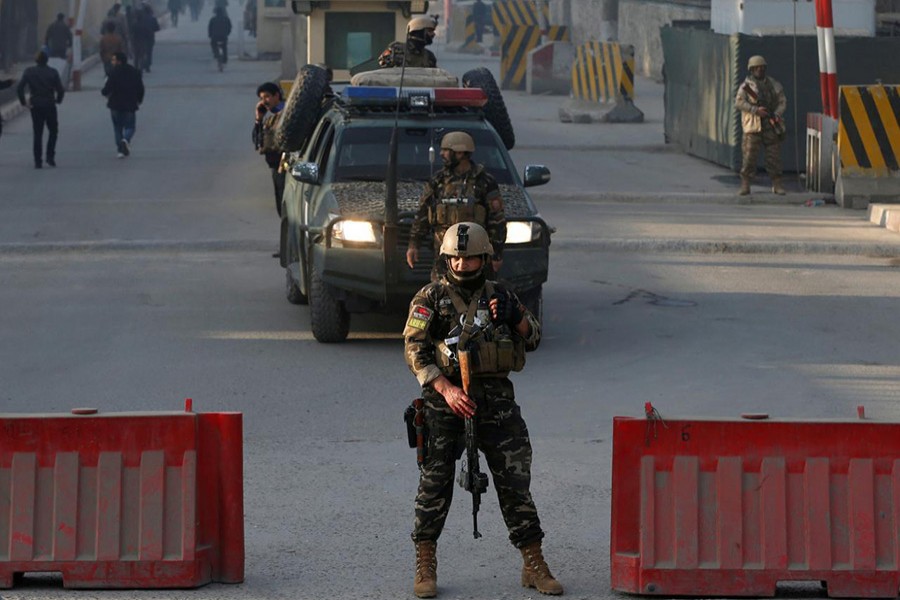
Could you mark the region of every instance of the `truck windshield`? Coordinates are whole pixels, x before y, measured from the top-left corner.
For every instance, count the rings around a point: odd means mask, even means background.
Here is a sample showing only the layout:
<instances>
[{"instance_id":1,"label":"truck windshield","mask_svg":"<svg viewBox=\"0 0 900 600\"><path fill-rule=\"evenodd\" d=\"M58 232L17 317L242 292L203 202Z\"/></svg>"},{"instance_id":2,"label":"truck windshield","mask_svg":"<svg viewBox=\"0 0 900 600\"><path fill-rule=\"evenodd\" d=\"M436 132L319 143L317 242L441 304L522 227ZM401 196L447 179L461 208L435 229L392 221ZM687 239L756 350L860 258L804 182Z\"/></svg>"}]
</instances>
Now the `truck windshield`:
<instances>
[{"instance_id":1,"label":"truck windshield","mask_svg":"<svg viewBox=\"0 0 900 600\"><path fill-rule=\"evenodd\" d=\"M386 177L391 131L390 127L351 127L344 130L336 143L333 182L362 181L383 181ZM401 128L398 149L398 180L426 181L442 168L439 145L443 135L452 130L446 129L416 128ZM482 129L452 129L464 131L474 138L476 149L472 158L473 162L481 164L501 184L513 184L514 180L508 169L504 150L499 147L493 132ZM429 161L429 148L432 144L435 150L433 166Z\"/></svg>"}]
</instances>

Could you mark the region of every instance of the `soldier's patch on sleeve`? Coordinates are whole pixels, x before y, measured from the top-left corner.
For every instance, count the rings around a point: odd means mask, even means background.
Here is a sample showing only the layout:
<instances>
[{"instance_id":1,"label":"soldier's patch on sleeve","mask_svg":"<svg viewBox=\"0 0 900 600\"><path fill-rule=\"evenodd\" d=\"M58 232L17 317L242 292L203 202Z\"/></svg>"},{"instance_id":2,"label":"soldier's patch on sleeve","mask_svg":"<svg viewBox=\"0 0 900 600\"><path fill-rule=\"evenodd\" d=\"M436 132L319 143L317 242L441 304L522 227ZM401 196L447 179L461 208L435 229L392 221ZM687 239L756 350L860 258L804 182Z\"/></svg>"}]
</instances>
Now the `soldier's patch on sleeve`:
<instances>
[{"instance_id":1,"label":"soldier's patch on sleeve","mask_svg":"<svg viewBox=\"0 0 900 600\"><path fill-rule=\"evenodd\" d=\"M433 314L432 310L424 306L417 305L412 308L407 324L407 327L421 330L425 330Z\"/></svg>"}]
</instances>

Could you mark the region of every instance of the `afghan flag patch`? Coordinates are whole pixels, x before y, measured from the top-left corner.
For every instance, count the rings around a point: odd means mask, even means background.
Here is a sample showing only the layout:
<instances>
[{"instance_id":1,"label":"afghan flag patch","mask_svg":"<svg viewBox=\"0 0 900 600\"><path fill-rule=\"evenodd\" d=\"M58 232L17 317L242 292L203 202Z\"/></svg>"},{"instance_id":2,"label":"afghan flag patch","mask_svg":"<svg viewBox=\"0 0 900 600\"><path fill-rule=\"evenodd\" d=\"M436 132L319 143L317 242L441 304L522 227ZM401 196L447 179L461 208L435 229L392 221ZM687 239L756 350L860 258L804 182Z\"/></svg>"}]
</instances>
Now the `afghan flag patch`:
<instances>
[{"instance_id":1,"label":"afghan flag patch","mask_svg":"<svg viewBox=\"0 0 900 600\"><path fill-rule=\"evenodd\" d=\"M416 329L425 330L432 316L433 312L432 310L426 307L416 305L412 310L406 326Z\"/></svg>"}]
</instances>

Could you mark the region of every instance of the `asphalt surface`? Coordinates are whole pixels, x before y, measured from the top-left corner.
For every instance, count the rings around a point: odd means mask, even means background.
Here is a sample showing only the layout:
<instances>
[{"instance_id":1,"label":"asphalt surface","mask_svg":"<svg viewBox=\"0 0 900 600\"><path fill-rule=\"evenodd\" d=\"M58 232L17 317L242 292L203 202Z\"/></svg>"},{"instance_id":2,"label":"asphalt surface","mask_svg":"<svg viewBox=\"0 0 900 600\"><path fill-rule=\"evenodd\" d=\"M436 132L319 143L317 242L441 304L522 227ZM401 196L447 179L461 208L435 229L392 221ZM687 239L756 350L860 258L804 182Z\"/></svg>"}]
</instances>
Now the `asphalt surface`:
<instances>
[{"instance_id":1,"label":"asphalt surface","mask_svg":"<svg viewBox=\"0 0 900 600\"><path fill-rule=\"evenodd\" d=\"M70 94L63 106L58 169L31 169L30 124L26 117L10 122L0 143L0 341L3 410L64 412L75 406L97 406L103 411L178 410L189 396L198 411L237 410L244 412L246 582L187 590L68 591L53 574L31 576L1 597L16 600L105 600L411 598L412 546L408 540L416 472L400 419L403 405L419 391L402 360L399 337L403 316L354 317L351 339L343 345L320 345L310 339L308 308L290 305L283 299L283 272L272 258L276 229L268 172L249 146L249 122L255 84L278 73L277 64L232 59L224 74L217 74L200 24L163 33L131 159L117 161L97 70L88 73L84 92ZM547 557L572 598L626 598L609 590L611 416L641 416L644 402L651 401L664 413L732 417L747 411L796 418L854 416L859 403L875 419L896 419L900 357L897 350L897 236L868 223L864 214L831 206L803 207L810 196L796 187L784 198L757 188L751 203L738 202L735 174L662 145L660 103L654 110L654 84L639 81L638 104L649 117L645 125L563 125L557 119L558 98L505 93L520 134L515 163L547 162L555 179L533 191L544 216L555 226L542 346L514 380L535 450L533 490L547 534ZM484 539L472 541L469 498L458 492L439 550L441 598L536 598L537 594L519 587L520 557L510 546L491 491L479 516ZM497 60L438 54L452 72ZM822 596L819 588L786 595Z\"/></svg>"}]
</instances>

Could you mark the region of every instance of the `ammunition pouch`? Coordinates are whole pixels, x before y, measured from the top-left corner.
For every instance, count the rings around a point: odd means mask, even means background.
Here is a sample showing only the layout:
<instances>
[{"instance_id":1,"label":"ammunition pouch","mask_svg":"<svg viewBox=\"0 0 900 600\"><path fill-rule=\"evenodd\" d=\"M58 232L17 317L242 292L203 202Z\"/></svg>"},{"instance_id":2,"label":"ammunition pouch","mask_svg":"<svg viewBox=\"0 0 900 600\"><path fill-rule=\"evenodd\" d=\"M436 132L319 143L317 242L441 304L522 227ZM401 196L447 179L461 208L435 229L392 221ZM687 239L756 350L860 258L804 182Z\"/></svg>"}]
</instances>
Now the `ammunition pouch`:
<instances>
[{"instance_id":1,"label":"ammunition pouch","mask_svg":"<svg viewBox=\"0 0 900 600\"><path fill-rule=\"evenodd\" d=\"M461 222L475 222L481 224L486 224L487 212L484 206L477 204L473 201L465 203L444 203L440 202L429 209L429 220L432 225L442 227L448 227Z\"/></svg>"},{"instance_id":2,"label":"ammunition pouch","mask_svg":"<svg viewBox=\"0 0 900 600\"><path fill-rule=\"evenodd\" d=\"M524 340L507 336L498 337L492 341L477 340L473 349L474 359L472 367L473 374L491 374L504 375L512 371L520 371L524 368L526 355Z\"/></svg>"}]
</instances>

